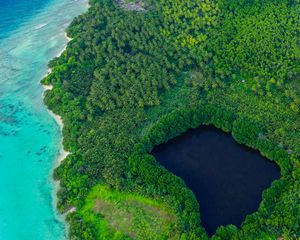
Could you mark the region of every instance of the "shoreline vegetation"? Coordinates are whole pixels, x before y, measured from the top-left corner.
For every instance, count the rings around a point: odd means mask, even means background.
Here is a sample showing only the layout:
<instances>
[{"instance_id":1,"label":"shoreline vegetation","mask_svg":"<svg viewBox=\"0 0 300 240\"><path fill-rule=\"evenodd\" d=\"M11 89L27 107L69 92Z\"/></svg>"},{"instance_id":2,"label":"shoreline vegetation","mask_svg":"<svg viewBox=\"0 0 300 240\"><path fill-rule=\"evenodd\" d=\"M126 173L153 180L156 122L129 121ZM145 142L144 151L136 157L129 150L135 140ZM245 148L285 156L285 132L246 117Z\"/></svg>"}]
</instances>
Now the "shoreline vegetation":
<instances>
[{"instance_id":1,"label":"shoreline vegetation","mask_svg":"<svg viewBox=\"0 0 300 240\"><path fill-rule=\"evenodd\" d=\"M57 209L62 213L67 213L66 219L69 224L69 238L90 240L101 239L150 239L199 240L297 239L300 235L299 217L300 213L299 203L300 109L299 56L298 52L300 3L296 1L268 1L227 0L220 2L214 1L148 0L144 3L152 9L148 11L127 11L111 0L91 0L89 11L74 19L66 34L73 39L62 54L50 62L51 73L42 80L43 85L54 86L50 91L46 91L44 101L50 110L63 118L63 146L69 154L54 171L54 179L59 181ZM262 200L256 212L247 216L241 226L220 226L214 235L209 237L201 225L201 214L195 196L182 180L163 168L150 153L154 146L161 144L190 129L201 125L212 125L232 134L237 142L258 150L264 156L276 162L281 172L281 178L273 182L271 186L263 192ZM76 211L68 212L75 207Z\"/></svg>"},{"instance_id":2,"label":"shoreline vegetation","mask_svg":"<svg viewBox=\"0 0 300 240\"><path fill-rule=\"evenodd\" d=\"M60 150L59 151L59 155L57 158L56 164L55 164L54 168L58 167L63 160L71 153L67 151L66 151L63 146L63 137L62 137ZM61 132L61 134L64 126L62 117L59 115L54 113L51 109L47 108L48 111L50 115L55 121L58 125L60 129ZM65 33L65 37L67 41L64 47L63 48L56 56L58 58L61 56L66 49L68 44L68 43L73 39L69 37L68 38L67 33ZM47 91L51 91L53 88L54 87L50 84L44 85L46 84L42 84L43 90L43 98L44 98ZM52 73L52 69L48 67L48 71L45 77Z\"/></svg>"},{"instance_id":3,"label":"shoreline vegetation","mask_svg":"<svg viewBox=\"0 0 300 240\"><path fill-rule=\"evenodd\" d=\"M60 165L64 159L66 159L69 154L71 154L71 153L65 150L63 144L63 134L62 134L64 126L63 120L61 116L57 114L56 114L47 107L47 110L49 114L55 121L59 127L62 135L59 153L53 167L52 171ZM59 180L54 180L53 178L53 189L54 195L53 199L54 203L53 206L56 207L57 203L57 193L59 190L60 185L59 184ZM65 34L65 38L67 41L64 46L63 49L55 56L58 58L63 54L72 38L68 37L66 31ZM43 100L45 96L45 95L47 91L51 91L54 87L50 84L41 84L43 89ZM66 220L65 218L67 214L72 213L76 211L76 207L71 207L67 212L61 215L63 219L65 224L67 224ZM48 76L48 75L52 73L52 69L48 68L47 74L44 77L44 78ZM68 235L68 225L66 225L67 233Z\"/></svg>"},{"instance_id":4,"label":"shoreline vegetation","mask_svg":"<svg viewBox=\"0 0 300 240\"><path fill-rule=\"evenodd\" d=\"M56 114L47 107L47 110L49 114L55 121L59 127L62 137L60 142L60 146L59 153L54 164L51 172L61 164L63 160L67 158L67 156L72 153L65 150L63 144L63 134L62 134L64 126L63 120L61 116L57 114ZM56 209L57 201L58 201L57 196L60 186L59 181L52 178L51 178L53 182L53 200L54 204L53 205ZM62 218L66 228L66 233L68 236L68 233L69 227L67 223L66 218L67 215L76 211L76 207L71 207L70 209L63 214L60 215ZM66 31L65 34L65 38L67 41L64 46L63 49L55 56L58 58L66 51L68 43L73 39L69 37L68 37ZM43 94L43 100L45 97L45 95L47 91L51 91L54 87L50 84L43 84L42 82ZM52 73L52 69L48 68L47 74L44 77L44 78L48 76L48 75Z\"/></svg>"}]
</instances>

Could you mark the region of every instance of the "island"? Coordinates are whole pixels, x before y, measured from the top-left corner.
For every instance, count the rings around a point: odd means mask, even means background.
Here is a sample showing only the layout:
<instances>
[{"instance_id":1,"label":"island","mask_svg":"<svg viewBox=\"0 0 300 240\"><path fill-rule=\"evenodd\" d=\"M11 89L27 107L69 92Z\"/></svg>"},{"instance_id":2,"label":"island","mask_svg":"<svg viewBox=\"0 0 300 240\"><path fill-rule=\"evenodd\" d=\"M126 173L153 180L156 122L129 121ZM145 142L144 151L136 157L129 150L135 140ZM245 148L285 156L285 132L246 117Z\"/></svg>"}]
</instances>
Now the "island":
<instances>
[{"instance_id":1,"label":"island","mask_svg":"<svg viewBox=\"0 0 300 240\"><path fill-rule=\"evenodd\" d=\"M66 213L69 226L68 239L92 240L103 239L167 239L178 240L299 239L300 235L300 79L300 0L201 0L197 1L187 0L90 0L90 7L87 12L75 18L67 30L67 35L72 39L63 53L48 64L52 72L43 79L42 84L54 86L45 93L45 104L56 114L61 116L64 124L63 133L63 146L69 154L54 171L54 178L60 182L57 207L61 213ZM261 201L254 212L246 216L239 227L233 224L219 226L214 233L208 234L202 222L200 207L195 195L182 178L169 171L157 161L152 152L155 147L201 125L210 125L232 135L236 142L256 150L277 165L281 175L263 192Z\"/></svg>"}]
</instances>

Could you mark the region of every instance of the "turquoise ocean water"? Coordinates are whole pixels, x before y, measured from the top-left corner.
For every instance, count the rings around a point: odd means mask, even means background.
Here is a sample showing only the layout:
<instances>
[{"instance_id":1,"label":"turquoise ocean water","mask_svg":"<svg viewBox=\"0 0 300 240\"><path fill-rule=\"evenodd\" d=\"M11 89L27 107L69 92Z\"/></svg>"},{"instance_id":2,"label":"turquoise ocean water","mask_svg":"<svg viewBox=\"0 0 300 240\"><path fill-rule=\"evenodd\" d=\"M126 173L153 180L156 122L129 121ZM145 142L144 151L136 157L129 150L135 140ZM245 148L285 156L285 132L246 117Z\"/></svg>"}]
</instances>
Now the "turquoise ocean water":
<instances>
[{"instance_id":1,"label":"turquoise ocean water","mask_svg":"<svg viewBox=\"0 0 300 240\"><path fill-rule=\"evenodd\" d=\"M61 147L61 135L59 127L49 114L42 100L43 89L39 83L41 79L47 72L47 63L61 51L66 43L64 30L73 18L87 9L87 0L0 0L0 240L56 240L65 239L66 232L64 223L61 217L57 215L54 205L54 184L50 177Z\"/></svg>"}]
</instances>

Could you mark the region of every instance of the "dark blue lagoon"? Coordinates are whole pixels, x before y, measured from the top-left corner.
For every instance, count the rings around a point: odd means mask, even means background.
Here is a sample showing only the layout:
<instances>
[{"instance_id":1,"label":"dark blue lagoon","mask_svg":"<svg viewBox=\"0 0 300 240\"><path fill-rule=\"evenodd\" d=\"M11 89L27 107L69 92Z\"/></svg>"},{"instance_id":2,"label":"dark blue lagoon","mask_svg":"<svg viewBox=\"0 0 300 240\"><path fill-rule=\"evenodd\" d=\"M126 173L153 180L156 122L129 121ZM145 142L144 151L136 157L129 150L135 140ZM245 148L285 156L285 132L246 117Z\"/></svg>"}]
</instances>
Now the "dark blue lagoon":
<instances>
[{"instance_id":1,"label":"dark blue lagoon","mask_svg":"<svg viewBox=\"0 0 300 240\"><path fill-rule=\"evenodd\" d=\"M194 193L200 205L200 211L202 224L210 236L221 225L233 224L239 226L247 215L256 211L262 198L262 192L271 185L272 181L280 177L280 172L275 163L261 156L258 152L237 143L235 141L230 134L227 134L211 126L202 126L196 129L192 129L181 135L169 141L154 148L152 153L160 163L170 171L184 180L187 185Z\"/></svg>"}]
</instances>

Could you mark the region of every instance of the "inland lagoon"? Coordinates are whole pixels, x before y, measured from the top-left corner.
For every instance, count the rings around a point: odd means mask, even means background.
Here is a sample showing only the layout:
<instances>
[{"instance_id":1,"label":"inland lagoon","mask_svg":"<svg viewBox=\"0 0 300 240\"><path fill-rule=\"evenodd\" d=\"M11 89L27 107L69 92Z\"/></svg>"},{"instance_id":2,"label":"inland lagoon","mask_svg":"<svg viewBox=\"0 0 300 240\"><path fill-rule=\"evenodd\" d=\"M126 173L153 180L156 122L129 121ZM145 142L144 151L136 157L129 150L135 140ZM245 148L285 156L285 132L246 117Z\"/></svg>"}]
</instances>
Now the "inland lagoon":
<instances>
[{"instance_id":1,"label":"inland lagoon","mask_svg":"<svg viewBox=\"0 0 300 240\"><path fill-rule=\"evenodd\" d=\"M202 224L210 236L212 235L219 226L224 225L233 224L239 227L247 215L256 211L262 198L262 194L263 190L269 187L274 180L280 178L280 173L278 168L274 163L260 155L258 151L253 150L237 143L230 134L225 133L211 126L201 126L196 129L191 129L185 133L169 141L154 148L152 153L156 158L158 162L170 171L184 180L186 184L194 193L200 205L200 211Z\"/></svg>"},{"instance_id":2,"label":"inland lagoon","mask_svg":"<svg viewBox=\"0 0 300 240\"><path fill-rule=\"evenodd\" d=\"M61 135L59 127L43 103L43 89L39 82L48 71L47 63L63 49L67 41L64 31L73 18L86 10L88 6L86 0L48 0L44 1L36 0L0 0L0 240L56 240L65 239L66 229L62 218L56 213L54 203L54 185L51 174L61 148Z\"/></svg>"}]
</instances>

